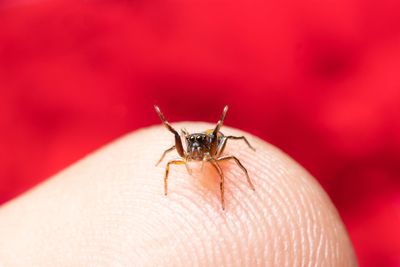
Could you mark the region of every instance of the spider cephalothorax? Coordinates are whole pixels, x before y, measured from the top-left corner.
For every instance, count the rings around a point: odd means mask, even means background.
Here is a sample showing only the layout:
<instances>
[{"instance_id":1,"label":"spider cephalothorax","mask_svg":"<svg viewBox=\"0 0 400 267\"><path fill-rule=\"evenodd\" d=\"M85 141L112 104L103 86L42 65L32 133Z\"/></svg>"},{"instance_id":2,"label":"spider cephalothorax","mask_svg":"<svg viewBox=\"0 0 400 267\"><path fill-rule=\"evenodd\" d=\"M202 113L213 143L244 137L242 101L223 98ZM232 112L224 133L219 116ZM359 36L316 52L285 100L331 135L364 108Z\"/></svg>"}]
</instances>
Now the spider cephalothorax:
<instances>
[{"instance_id":1,"label":"spider cephalothorax","mask_svg":"<svg viewBox=\"0 0 400 267\"><path fill-rule=\"evenodd\" d=\"M211 144L213 139L213 137L204 133L194 133L196 134L191 134L188 136L186 138L187 147L186 150L188 158L192 159L193 160L203 160L203 159L206 155L210 153Z\"/></svg>"},{"instance_id":2,"label":"spider cephalothorax","mask_svg":"<svg viewBox=\"0 0 400 267\"><path fill-rule=\"evenodd\" d=\"M210 162L212 165L219 173L221 180L220 184L222 208L225 209L224 198L224 176L221 168L217 162L228 160L234 160L239 167L243 170L246 175L250 187L254 190L254 187L246 169L239 160L234 156L221 156L226 146L227 140L231 139L236 140L240 139L244 140L251 149L255 150L250 144L244 136L225 136L220 132L228 107L229 106L225 106L222 116L214 129L211 129L201 133L197 133L189 134L186 129L182 129L182 132L185 138L186 144L186 149L183 147L180 135L178 133L169 123L161 112L158 106L155 106L156 111L162 121L168 130L174 134L175 138L175 145L166 150L165 151L156 165L160 163L167 153L175 149L176 149L181 158L178 160L172 160L167 163L164 179L164 185L165 195L167 195L167 182L169 170L171 164L185 164L190 174L190 171L187 165L187 161L195 161Z\"/></svg>"}]
</instances>

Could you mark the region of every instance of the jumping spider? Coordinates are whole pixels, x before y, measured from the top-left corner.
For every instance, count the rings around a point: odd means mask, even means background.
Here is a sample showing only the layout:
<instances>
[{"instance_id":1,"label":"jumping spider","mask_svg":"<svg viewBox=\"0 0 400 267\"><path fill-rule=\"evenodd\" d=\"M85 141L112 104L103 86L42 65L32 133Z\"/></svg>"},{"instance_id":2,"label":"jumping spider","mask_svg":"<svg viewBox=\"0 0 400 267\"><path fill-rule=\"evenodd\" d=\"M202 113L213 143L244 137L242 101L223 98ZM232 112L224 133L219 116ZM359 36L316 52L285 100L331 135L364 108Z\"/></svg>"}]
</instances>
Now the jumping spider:
<instances>
[{"instance_id":1,"label":"jumping spider","mask_svg":"<svg viewBox=\"0 0 400 267\"><path fill-rule=\"evenodd\" d=\"M210 129L204 132L189 134L185 128L181 130L186 142L187 146L185 150L182 144L181 138L177 131L170 125L160 110L158 106L154 106L156 111L163 123L169 131L173 133L175 137L175 145L165 150L156 166L161 162L167 153L176 149L181 158L181 159L169 161L166 166L164 180L164 187L165 195L167 195L168 187L168 177L170 165L173 164L177 165L184 164L191 175L191 171L188 167L187 162L192 161L202 161L202 165L205 162L210 162L212 166L216 169L220 177L220 185L222 209L225 210L224 195L224 175L218 161L234 160L239 167L243 170L247 178L247 181L251 189L255 190L247 171L237 157L231 155L227 156L221 156L229 139L238 140L240 139L245 141L250 148L255 151L255 150L244 136L225 136L220 130L223 124L225 116L229 107L225 105L221 118L214 129Z\"/></svg>"}]
</instances>

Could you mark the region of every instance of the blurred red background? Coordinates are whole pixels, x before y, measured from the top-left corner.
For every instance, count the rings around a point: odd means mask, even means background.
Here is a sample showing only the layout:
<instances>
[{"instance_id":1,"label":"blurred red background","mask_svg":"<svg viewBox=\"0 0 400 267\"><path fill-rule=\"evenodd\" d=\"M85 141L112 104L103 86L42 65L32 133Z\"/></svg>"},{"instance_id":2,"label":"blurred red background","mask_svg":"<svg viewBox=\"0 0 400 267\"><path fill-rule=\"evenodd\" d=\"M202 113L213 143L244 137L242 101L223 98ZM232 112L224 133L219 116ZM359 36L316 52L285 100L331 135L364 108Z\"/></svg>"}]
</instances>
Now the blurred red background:
<instances>
[{"instance_id":1,"label":"blurred red background","mask_svg":"<svg viewBox=\"0 0 400 267\"><path fill-rule=\"evenodd\" d=\"M160 122L153 109L153 104L158 103L170 121L189 120L216 121L225 103L231 105L226 124L246 130L281 148L303 165L316 177L328 192L343 218L354 244L361 266L400 266L400 88L400 0L275 1L194 1L172 0L122 1L0 1L0 203L7 201L102 145L127 132Z\"/></svg>"}]
</instances>

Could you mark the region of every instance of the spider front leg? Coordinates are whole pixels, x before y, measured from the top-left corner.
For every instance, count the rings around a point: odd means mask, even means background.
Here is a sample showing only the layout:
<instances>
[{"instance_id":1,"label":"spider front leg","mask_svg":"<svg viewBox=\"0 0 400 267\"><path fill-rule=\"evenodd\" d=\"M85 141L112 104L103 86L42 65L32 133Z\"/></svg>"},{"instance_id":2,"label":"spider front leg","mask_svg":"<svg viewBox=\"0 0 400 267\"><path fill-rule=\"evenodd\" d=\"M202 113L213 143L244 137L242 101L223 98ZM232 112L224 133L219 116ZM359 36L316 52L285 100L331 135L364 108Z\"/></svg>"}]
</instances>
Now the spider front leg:
<instances>
[{"instance_id":1,"label":"spider front leg","mask_svg":"<svg viewBox=\"0 0 400 267\"><path fill-rule=\"evenodd\" d=\"M228 160L234 160L238 166L242 169L246 176L248 183L252 190L255 190L255 188L251 180L247 170L240 161L239 159L238 159L234 156L225 156L223 157L217 158L217 160L218 162Z\"/></svg>"},{"instance_id":2,"label":"spider front leg","mask_svg":"<svg viewBox=\"0 0 400 267\"><path fill-rule=\"evenodd\" d=\"M168 162L166 166L164 180L164 192L166 196L168 192L168 178L170 166L172 164L177 165L186 164L186 160L172 160Z\"/></svg>"},{"instance_id":3,"label":"spider front leg","mask_svg":"<svg viewBox=\"0 0 400 267\"><path fill-rule=\"evenodd\" d=\"M221 118L218 122L212 133L213 139L210 145L210 154L213 158L217 153L218 145L218 135L219 131L223 124L226 114L228 110L228 106L225 106L223 112L221 116Z\"/></svg>"},{"instance_id":4,"label":"spider front leg","mask_svg":"<svg viewBox=\"0 0 400 267\"><path fill-rule=\"evenodd\" d=\"M167 129L174 134L175 138L175 147L178 153L181 157L184 157L184 151L182 143L180 136L176 130L171 126L162 113L158 106L155 105L154 107L161 120Z\"/></svg>"}]
</instances>

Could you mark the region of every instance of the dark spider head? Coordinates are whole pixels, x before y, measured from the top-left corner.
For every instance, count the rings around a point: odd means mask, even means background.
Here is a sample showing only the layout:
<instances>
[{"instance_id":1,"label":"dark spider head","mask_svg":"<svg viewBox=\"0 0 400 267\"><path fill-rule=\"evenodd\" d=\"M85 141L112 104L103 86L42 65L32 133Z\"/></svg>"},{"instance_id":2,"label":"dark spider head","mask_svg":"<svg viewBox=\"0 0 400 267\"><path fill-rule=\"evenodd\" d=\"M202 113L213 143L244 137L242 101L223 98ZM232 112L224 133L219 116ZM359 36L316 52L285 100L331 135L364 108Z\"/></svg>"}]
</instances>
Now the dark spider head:
<instances>
[{"instance_id":1,"label":"dark spider head","mask_svg":"<svg viewBox=\"0 0 400 267\"><path fill-rule=\"evenodd\" d=\"M210 150L210 146L212 141L212 137L211 136L204 133L196 133L194 134L190 134L186 136L187 144L187 152L190 158L194 160L202 160L204 156L204 154L209 152Z\"/></svg>"}]
</instances>

